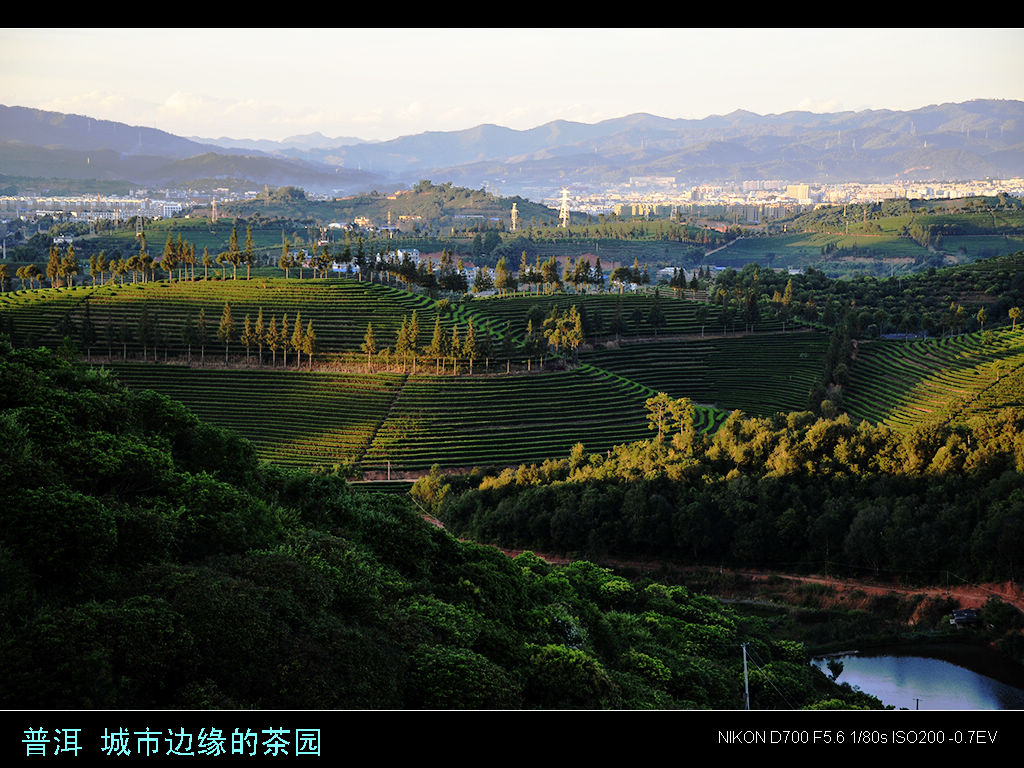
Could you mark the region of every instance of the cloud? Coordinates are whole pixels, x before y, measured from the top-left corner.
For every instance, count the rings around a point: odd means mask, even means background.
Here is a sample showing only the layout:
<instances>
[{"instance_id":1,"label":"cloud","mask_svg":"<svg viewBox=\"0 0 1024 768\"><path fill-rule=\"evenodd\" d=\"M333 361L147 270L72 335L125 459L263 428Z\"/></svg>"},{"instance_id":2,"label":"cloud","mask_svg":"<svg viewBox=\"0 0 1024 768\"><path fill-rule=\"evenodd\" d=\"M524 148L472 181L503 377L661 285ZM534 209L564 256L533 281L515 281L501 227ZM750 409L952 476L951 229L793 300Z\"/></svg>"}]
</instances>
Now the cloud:
<instances>
[{"instance_id":1,"label":"cloud","mask_svg":"<svg viewBox=\"0 0 1024 768\"><path fill-rule=\"evenodd\" d=\"M136 99L132 99L120 94L98 91L85 92L44 99L35 106L39 109L74 114L82 114L100 119L108 119L129 122L125 117L133 114L141 107L151 106L146 102Z\"/></svg>"},{"instance_id":2,"label":"cloud","mask_svg":"<svg viewBox=\"0 0 1024 768\"><path fill-rule=\"evenodd\" d=\"M213 106L207 98L196 94L179 91L175 91L166 97L160 105L158 110L160 114L170 119L192 118L209 112Z\"/></svg>"},{"instance_id":3,"label":"cloud","mask_svg":"<svg viewBox=\"0 0 1024 768\"><path fill-rule=\"evenodd\" d=\"M837 99L818 99L810 97L803 97L798 103L796 109L816 113L824 113L844 111L843 103Z\"/></svg>"}]
</instances>

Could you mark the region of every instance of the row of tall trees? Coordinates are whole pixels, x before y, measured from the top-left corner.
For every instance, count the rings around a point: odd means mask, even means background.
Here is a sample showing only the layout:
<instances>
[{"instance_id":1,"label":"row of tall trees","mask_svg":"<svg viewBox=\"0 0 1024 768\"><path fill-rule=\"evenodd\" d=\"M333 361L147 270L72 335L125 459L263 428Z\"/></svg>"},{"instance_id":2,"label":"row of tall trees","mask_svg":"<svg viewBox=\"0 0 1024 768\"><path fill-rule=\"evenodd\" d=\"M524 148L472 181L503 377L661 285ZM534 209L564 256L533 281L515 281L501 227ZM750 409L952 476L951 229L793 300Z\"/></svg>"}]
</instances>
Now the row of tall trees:
<instances>
[{"instance_id":1,"label":"row of tall trees","mask_svg":"<svg viewBox=\"0 0 1024 768\"><path fill-rule=\"evenodd\" d=\"M418 314L415 310L411 317L405 316L396 334L393 346L386 346L378 339L372 323L368 323L361 349L366 356L366 367L368 372L375 370L375 364L384 367L401 364L402 371L411 370L414 374L422 357L434 361L436 374L444 374L450 362L452 374L458 374L460 361L468 361L470 375L474 372L476 360L483 359L489 372L491 358L500 353L507 361L514 353L510 334L506 331L500 344L488 331L478 329L471 317L463 335L457 324L453 324L449 334L442 325L440 315L436 317L430 343L421 347Z\"/></svg>"},{"instance_id":2,"label":"row of tall trees","mask_svg":"<svg viewBox=\"0 0 1024 768\"><path fill-rule=\"evenodd\" d=\"M111 318L101 325L93 320L89 302L85 300L81 319L76 323L68 313L60 322L59 332L70 341L79 343L90 357L94 346L105 344L108 356L112 357L114 347L120 347L122 359L127 359L129 346L141 348L144 361L148 359L151 351L155 360L162 349L165 360L174 350L192 363L193 348L198 348L201 365L205 363L205 348L217 341L224 345L224 363L228 364L231 344L245 348L246 362L250 361L254 347L258 364L264 364L266 352L270 352L272 365L276 365L278 352L282 353L284 366L288 365L289 351L295 355L295 367L301 366L304 354L309 368L318 346L312 319L304 323L298 311L290 324L287 312L279 319L273 315L266 319L261 306L255 319L247 312L240 326L229 303L225 304L218 322L209 317L205 308L186 315L183 321L176 318L167 324L144 303L136 319L122 318L119 323Z\"/></svg>"},{"instance_id":3,"label":"row of tall trees","mask_svg":"<svg viewBox=\"0 0 1024 768\"><path fill-rule=\"evenodd\" d=\"M316 337L312 320L308 321L304 327L300 311L296 312L294 323L290 324L287 312L283 314L279 324L276 316L271 315L269 321L265 320L262 307L260 307L254 322L250 314L246 314L240 330L236 328L229 303L225 303L217 333L219 340L225 344L225 364L228 360L228 349L231 342L236 340L246 351L246 360L249 361L253 347L257 348L257 360L261 366L265 360L265 351L269 350L271 354L271 364L276 366L277 353L281 352L283 356L283 365L287 367L289 350L295 354L295 363L297 368L301 366L303 354L307 355L308 366L311 370L313 354L316 350Z\"/></svg>"},{"instance_id":4,"label":"row of tall trees","mask_svg":"<svg viewBox=\"0 0 1024 768\"><path fill-rule=\"evenodd\" d=\"M404 373L409 368L415 374L420 357L435 361L435 373L444 373L450 361L452 373L457 373L460 361L468 361L469 373L473 374L476 361L483 358L488 372L491 359L497 357L505 360L507 373L515 356L526 356L528 369L532 367L532 359L539 356L542 363L545 355L550 352L569 355L574 364L578 359L578 349L585 341L583 316L575 305L563 311L553 306L547 316L536 306L529 315L523 344L515 345L509 322L500 337L496 337L488 330L478 328L471 317L462 333L458 324L452 324L450 334L442 326L440 313L436 318L430 341L424 347L419 344L420 329L417 312L403 319L392 346L383 345L372 323L368 323L360 349L366 356L367 372L374 370L374 359L381 366L400 364Z\"/></svg>"}]
</instances>

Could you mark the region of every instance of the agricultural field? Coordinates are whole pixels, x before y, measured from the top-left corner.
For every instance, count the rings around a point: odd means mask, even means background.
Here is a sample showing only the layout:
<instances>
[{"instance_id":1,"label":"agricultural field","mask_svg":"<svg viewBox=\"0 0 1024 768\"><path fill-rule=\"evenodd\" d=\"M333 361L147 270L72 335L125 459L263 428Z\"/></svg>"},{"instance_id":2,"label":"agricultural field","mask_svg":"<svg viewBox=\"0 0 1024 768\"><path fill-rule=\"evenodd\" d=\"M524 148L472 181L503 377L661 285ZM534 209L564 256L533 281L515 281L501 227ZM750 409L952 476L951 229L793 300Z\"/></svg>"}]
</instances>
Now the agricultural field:
<instances>
[{"instance_id":1,"label":"agricultural field","mask_svg":"<svg viewBox=\"0 0 1024 768\"><path fill-rule=\"evenodd\" d=\"M655 392L641 385L584 365L574 370L504 376L452 376L384 374L363 375L328 372L207 368L137 363L114 363L109 366L130 387L152 389L179 400L206 421L232 429L255 443L261 459L284 466L356 469L368 477L385 477L426 470L435 463L447 468L488 467L564 458L578 441L589 452L603 452L620 443L646 438L649 434L643 402ZM726 414L699 407L696 421L700 429L712 429Z\"/></svg>"},{"instance_id":2,"label":"agricultural field","mask_svg":"<svg viewBox=\"0 0 1024 768\"><path fill-rule=\"evenodd\" d=\"M1007 328L937 339L881 340L859 343L844 399L844 406L852 417L898 429L909 429L925 423L963 422L975 415L990 414L1008 405L1020 405L1024 400L1024 328L1018 327L1015 331Z\"/></svg>"},{"instance_id":3,"label":"agricultural field","mask_svg":"<svg viewBox=\"0 0 1024 768\"><path fill-rule=\"evenodd\" d=\"M1005 254L1024 250L1024 235L996 235L948 235L943 240L943 251L953 255L958 261L982 259L988 258L998 254Z\"/></svg>"},{"instance_id":4,"label":"agricultural field","mask_svg":"<svg viewBox=\"0 0 1024 768\"><path fill-rule=\"evenodd\" d=\"M19 346L72 344L91 364L107 366L133 388L149 388L176 398L207 421L236 430L254 443L262 460L285 466L336 469L369 479L411 477L436 464L449 469L507 466L565 457L577 442L594 454L649 435L645 401L659 391L697 404L697 428L712 433L732 409L756 416L809 408L810 394L824 373L829 336L818 330L786 330L765 304L752 333L720 326L717 307L674 296L673 291L615 294L530 293L439 303L422 294L353 279L257 279L145 283L15 291L0 295L0 327ZM1022 330L1001 329L931 342L861 342L842 401L853 417L900 426L914 424L929 414L950 419L970 407L979 412L1012 398L1023 370ZM543 367L536 352L531 364L522 345L527 321L578 306L587 332L575 364L548 354ZM240 340L243 318L254 320L262 308L264 321L312 323L317 338L314 359L264 351L260 360L255 342L247 350ZM436 361L425 353L437 319L445 337L464 337L472 321L477 333L491 336L491 352L476 359L471 376L468 359ZM417 313L419 362L413 367L393 352L400 326ZM227 352L217 333L225 305L231 308L233 329ZM368 323L373 323L378 352L370 359L361 348ZM999 278L977 265L971 283ZM664 320L655 327L650 320L656 300ZM196 336L201 311L205 316L206 330Z\"/></svg>"},{"instance_id":5,"label":"agricultural field","mask_svg":"<svg viewBox=\"0 0 1024 768\"><path fill-rule=\"evenodd\" d=\"M743 237L731 242L728 246L709 253L707 263L738 269L751 262L774 268L804 268L811 266L832 277L856 274L869 274L887 276L892 272L909 272L934 255L915 242L895 233L851 234L840 232L800 232L758 237Z\"/></svg>"},{"instance_id":6,"label":"agricultural field","mask_svg":"<svg viewBox=\"0 0 1024 768\"><path fill-rule=\"evenodd\" d=\"M457 306L456 312L459 319L473 317L478 324L498 335L507 326L515 337L521 339L526 331L531 312L538 318L546 317L553 307L562 313L574 305L579 307L588 340L599 343L625 339L650 339L661 336L698 335L715 331L719 313L718 307L704 304L705 291L697 291L698 302L691 300L692 291L686 289L678 299L672 289L663 286L658 291L658 303L664 320L657 328L652 324L650 315L654 299L651 291L633 293L575 294L557 293L553 294L521 292L507 297L487 297ZM762 307L761 317L753 326L756 332L773 332L782 330L782 323ZM622 323L618 334L615 329L616 317ZM702 306L707 314L703 321L700 316Z\"/></svg>"},{"instance_id":7,"label":"agricultural field","mask_svg":"<svg viewBox=\"0 0 1024 768\"><path fill-rule=\"evenodd\" d=\"M524 365L518 346L531 307L566 309L575 304L591 308L591 318L617 308L624 316L623 332L653 340L647 318L653 295L534 295L455 302L447 312L427 297L388 286L345 280L256 279L247 281L158 282L8 292L0 298L0 319L17 346L74 344L95 365L106 365L133 388L150 388L178 399L205 420L234 429L254 443L262 460L288 466L338 468L372 477L423 471L436 463L444 467L497 466L564 457L580 441L588 452L606 452L615 445L648 436L645 401L657 392L648 384L588 362L567 368L564 363ZM317 338L316 364L299 366L293 351L285 368L283 355L264 352L262 364L254 345L247 353L238 338L241 317L254 318L262 307L265 323L271 318L312 321ZM478 359L472 376L466 361L438 365L423 353L439 317L445 337L456 327L464 336L469 323L498 337L511 327L514 360ZM368 322L372 322L381 349L393 346L399 325L415 311L419 320L419 368L373 359L373 373L367 372L367 357L360 349ZM666 320L655 343L699 330L694 301L659 298ZM226 366L217 332L224 305L230 305L235 329ZM697 410L697 428L711 431L726 417L724 411L702 404ZM186 344L186 329L197 322L201 311L206 315L205 343ZM87 325L93 329L91 345L85 347ZM156 330L141 331L146 321Z\"/></svg>"},{"instance_id":8,"label":"agricultural field","mask_svg":"<svg viewBox=\"0 0 1024 768\"><path fill-rule=\"evenodd\" d=\"M400 390L405 377L388 374L366 375L301 371L233 369L138 363L113 363L108 366L125 384L136 389L152 389L180 401L205 421L232 429L254 443L261 459L278 465L328 468L353 466L368 449Z\"/></svg>"},{"instance_id":9,"label":"agricultural field","mask_svg":"<svg viewBox=\"0 0 1024 768\"><path fill-rule=\"evenodd\" d=\"M625 344L617 348L593 351L580 356L584 362L675 397L689 397L696 402L709 404L726 411L741 410L750 415L769 415L779 411L807 410L811 390L822 374L828 342L827 334L811 331L784 333L723 336L668 341L658 344Z\"/></svg>"},{"instance_id":10,"label":"agricultural field","mask_svg":"<svg viewBox=\"0 0 1024 768\"><path fill-rule=\"evenodd\" d=\"M393 340L404 318L417 310L421 344L428 344L436 313L435 303L428 298L391 287L348 280L253 279L241 280L182 282L161 281L123 285L79 286L68 289L42 289L8 292L0 297L0 312L16 346L58 345L66 335L82 346L82 328L87 318L93 329L93 352L106 352L108 345L128 356L140 354L144 349L139 327L145 310L159 340L158 346L174 358L186 355L185 328L189 322L199 334L200 311L205 312L207 348L218 349L217 332L225 304L230 305L235 330L229 352L233 355L246 354L239 337L247 314L254 324L262 308L265 324L275 317L279 325L286 315L292 325L300 316L304 326L312 320L319 354L333 359L359 352L368 324L372 322L378 339L386 344ZM447 331L454 322L445 318L442 324ZM198 351L199 339L192 345Z\"/></svg>"}]
</instances>

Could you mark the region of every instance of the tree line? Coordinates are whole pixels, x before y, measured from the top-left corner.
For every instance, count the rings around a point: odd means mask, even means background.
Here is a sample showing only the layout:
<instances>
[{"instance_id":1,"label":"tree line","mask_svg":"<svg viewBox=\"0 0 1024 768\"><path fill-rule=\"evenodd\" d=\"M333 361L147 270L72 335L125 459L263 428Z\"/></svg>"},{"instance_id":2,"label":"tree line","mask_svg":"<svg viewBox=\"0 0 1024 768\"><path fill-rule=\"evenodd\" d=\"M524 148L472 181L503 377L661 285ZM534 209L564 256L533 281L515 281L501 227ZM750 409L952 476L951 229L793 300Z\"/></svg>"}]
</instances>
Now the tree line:
<instances>
[{"instance_id":1,"label":"tree line","mask_svg":"<svg viewBox=\"0 0 1024 768\"><path fill-rule=\"evenodd\" d=\"M648 556L695 564L728 565L901 578L920 583L937 583L949 573L974 581L1020 579L1024 551L1024 410L1010 409L960 425L927 424L904 433L862 422L856 425L846 415L823 419L806 412L751 419L735 411L711 437L694 431L692 402L660 395L646 403L653 439L619 446L605 454L589 454L578 444L565 459L507 469L495 474L425 480L419 493L453 533L486 543L582 556Z\"/></svg>"},{"instance_id":2,"label":"tree line","mask_svg":"<svg viewBox=\"0 0 1024 768\"><path fill-rule=\"evenodd\" d=\"M441 300L429 342L425 346L420 343L420 328L417 310L410 316L404 316L391 346L385 345L370 321L359 349L366 355L366 372L400 366L403 373L409 368L415 374L421 359L432 360L436 374L446 373L449 363L453 374L458 374L460 362L468 361L468 372L473 375L475 362L483 358L488 374L492 358L504 359L506 372L510 372L512 360L518 356L526 356L528 370L532 369L532 360L537 356L543 368L545 354L568 355L573 363L578 362L578 350L585 340L582 314L576 305L562 311L553 305L546 315L535 305L528 314L526 333L522 344L515 343L509 321L497 339L488 328L479 328L471 316L462 331L457 323L452 324L450 333L445 330L440 318L450 307L446 300Z\"/></svg>"},{"instance_id":3,"label":"tree line","mask_svg":"<svg viewBox=\"0 0 1024 768\"><path fill-rule=\"evenodd\" d=\"M167 324L144 303L137 318L108 319L102 325L93 320L90 302L85 299L80 320L76 323L69 312L59 322L58 332L71 343L78 343L90 358L94 347L105 344L109 358L114 356L114 347L120 347L122 359L127 360L129 346L141 346L143 360L148 360L151 349L154 360L158 359L162 348L165 361L174 349L191 365L194 347L198 347L200 364L205 364L205 348L216 341L224 345L224 365L228 364L231 345L245 348L246 364L254 357L259 365L264 365L269 351L271 365L276 366L278 352L283 354L283 366L287 367L289 351L294 353L296 368L301 367L303 354L310 369L318 347L312 319L303 324L301 312L295 312L294 321L290 323L288 313L283 313L280 320L273 314L266 318L262 306L254 318L247 312L239 326L229 302L225 303L218 321L209 317L205 307L185 315L183 321L178 314Z\"/></svg>"}]
</instances>

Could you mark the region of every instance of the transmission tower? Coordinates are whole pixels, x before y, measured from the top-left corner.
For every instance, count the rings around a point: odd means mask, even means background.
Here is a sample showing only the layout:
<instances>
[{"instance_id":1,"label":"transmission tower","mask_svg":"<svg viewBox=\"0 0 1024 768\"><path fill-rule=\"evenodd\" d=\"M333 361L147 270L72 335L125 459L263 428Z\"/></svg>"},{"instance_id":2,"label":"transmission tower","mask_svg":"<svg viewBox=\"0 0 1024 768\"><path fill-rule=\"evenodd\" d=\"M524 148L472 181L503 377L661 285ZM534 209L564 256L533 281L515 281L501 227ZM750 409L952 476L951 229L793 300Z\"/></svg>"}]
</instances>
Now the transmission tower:
<instances>
[{"instance_id":1,"label":"transmission tower","mask_svg":"<svg viewBox=\"0 0 1024 768\"><path fill-rule=\"evenodd\" d=\"M570 217L568 199L568 189L564 187L561 191L562 195L562 199L559 214L560 228L568 228Z\"/></svg>"},{"instance_id":2,"label":"transmission tower","mask_svg":"<svg viewBox=\"0 0 1024 768\"><path fill-rule=\"evenodd\" d=\"M518 216L517 203L513 202L511 213L511 231L514 232L517 230L518 220Z\"/></svg>"}]
</instances>

